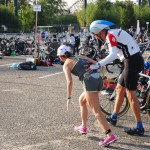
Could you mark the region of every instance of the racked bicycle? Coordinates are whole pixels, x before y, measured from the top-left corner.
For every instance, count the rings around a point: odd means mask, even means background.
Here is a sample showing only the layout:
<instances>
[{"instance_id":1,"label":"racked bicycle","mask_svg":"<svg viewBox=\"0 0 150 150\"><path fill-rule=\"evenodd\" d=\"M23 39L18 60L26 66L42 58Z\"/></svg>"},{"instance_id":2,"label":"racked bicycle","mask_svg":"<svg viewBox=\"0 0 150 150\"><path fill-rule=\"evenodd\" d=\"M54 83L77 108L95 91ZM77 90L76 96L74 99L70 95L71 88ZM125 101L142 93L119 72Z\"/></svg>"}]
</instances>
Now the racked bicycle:
<instances>
[{"instance_id":1,"label":"racked bicycle","mask_svg":"<svg viewBox=\"0 0 150 150\"><path fill-rule=\"evenodd\" d=\"M110 116L112 113L114 108L116 93L116 88L118 77L119 79L119 74L115 77L110 79L106 77L104 77L104 89L100 92L99 97L100 95L101 110L105 116ZM143 73L139 73L140 76L137 88L137 92L136 92L140 105L141 114L142 113L147 114L149 119L150 119L150 76L147 75ZM118 117L121 117L125 115L128 111L130 107L128 100L126 95L125 94L123 103L118 114ZM106 70L109 72L113 72L108 69L112 66L116 64L116 62L112 63L111 63L107 65L106 66ZM141 80L142 76L143 78L141 82ZM121 71L120 72L121 74Z\"/></svg>"}]
</instances>

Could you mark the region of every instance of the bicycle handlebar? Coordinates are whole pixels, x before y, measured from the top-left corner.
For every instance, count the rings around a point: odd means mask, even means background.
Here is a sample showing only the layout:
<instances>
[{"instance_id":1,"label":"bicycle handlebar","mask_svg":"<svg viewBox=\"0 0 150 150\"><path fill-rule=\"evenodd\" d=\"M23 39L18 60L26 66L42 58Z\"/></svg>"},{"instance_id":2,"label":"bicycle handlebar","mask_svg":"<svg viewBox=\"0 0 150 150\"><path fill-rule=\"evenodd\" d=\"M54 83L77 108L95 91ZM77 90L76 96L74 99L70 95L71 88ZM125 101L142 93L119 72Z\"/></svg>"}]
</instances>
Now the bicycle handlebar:
<instances>
[{"instance_id":1,"label":"bicycle handlebar","mask_svg":"<svg viewBox=\"0 0 150 150\"><path fill-rule=\"evenodd\" d=\"M115 63L110 63L106 65L106 68L107 72L111 73L111 74L115 73L113 72L108 69L108 66L113 66L114 64Z\"/></svg>"},{"instance_id":2,"label":"bicycle handlebar","mask_svg":"<svg viewBox=\"0 0 150 150\"><path fill-rule=\"evenodd\" d=\"M113 61L112 63L108 63L106 66L106 70L110 73L113 74L114 72L109 70L108 66L113 66L117 64L118 65L123 65L123 63L118 60ZM122 67L117 66L120 68L122 68ZM121 69L121 70L122 70L123 69Z\"/></svg>"}]
</instances>

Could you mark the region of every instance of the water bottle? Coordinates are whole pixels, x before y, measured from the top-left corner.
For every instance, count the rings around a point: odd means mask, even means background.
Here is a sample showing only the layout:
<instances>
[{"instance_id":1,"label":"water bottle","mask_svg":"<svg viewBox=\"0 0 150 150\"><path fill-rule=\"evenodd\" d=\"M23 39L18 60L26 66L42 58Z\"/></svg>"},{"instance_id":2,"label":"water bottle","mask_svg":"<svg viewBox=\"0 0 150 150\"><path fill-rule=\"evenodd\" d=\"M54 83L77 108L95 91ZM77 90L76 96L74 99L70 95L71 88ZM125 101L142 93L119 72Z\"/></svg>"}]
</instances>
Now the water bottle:
<instances>
[{"instance_id":1,"label":"water bottle","mask_svg":"<svg viewBox=\"0 0 150 150\"><path fill-rule=\"evenodd\" d=\"M136 90L136 96L139 97L140 95L140 94L139 90Z\"/></svg>"},{"instance_id":2,"label":"water bottle","mask_svg":"<svg viewBox=\"0 0 150 150\"><path fill-rule=\"evenodd\" d=\"M146 96L147 86L143 86L141 90L140 96L143 100Z\"/></svg>"}]
</instances>

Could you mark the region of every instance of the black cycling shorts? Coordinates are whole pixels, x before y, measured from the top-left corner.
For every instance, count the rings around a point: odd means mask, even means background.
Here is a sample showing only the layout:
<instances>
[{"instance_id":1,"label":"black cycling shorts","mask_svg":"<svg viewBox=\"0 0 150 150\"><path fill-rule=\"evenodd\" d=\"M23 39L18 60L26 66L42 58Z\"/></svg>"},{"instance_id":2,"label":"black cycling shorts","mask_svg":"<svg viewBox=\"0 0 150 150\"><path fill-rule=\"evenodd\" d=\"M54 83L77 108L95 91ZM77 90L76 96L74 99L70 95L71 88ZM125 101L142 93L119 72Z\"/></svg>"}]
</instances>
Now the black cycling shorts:
<instances>
[{"instance_id":1,"label":"black cycling shorts","mask_svg":"<svg viewBox=\"0 0 150 150\"><path fill-rule=\"evenodd\" d=\"M139 53L137 53L133 55L129 58L124 60L124 69L122 73L119 78L118 83L129 90L136 90L137 88L137 84L139 76L139 73L143 70L144 66L144 60L141 54Z\"/></svg>"}]
</instances>

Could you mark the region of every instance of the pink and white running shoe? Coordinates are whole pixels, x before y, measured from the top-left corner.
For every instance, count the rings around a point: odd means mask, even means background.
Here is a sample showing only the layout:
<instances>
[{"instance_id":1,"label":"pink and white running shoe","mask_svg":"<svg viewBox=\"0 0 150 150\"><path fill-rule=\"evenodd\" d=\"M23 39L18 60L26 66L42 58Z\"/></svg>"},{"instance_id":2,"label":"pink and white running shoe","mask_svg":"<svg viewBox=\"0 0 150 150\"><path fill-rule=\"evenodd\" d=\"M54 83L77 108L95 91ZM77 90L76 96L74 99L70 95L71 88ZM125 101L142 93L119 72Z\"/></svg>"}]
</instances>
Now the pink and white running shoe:
<instances>
[{"instance_id":1,"label":"pink and white running shoe","mask_svg":"<svg viewBox=\"0 0 150 150\"><path fill-rule=\"evenodd\" d=\"M82 134L86 134L87 132L87 128L82 126L83 125L78 125L80 126L76 126L75 125L74 130L80 132Z\"/></svg>"},{"instance_id":2,"label":"pink and white running shoe","mask_svg":"<svg viewBox=\"0 0 150 150\"><path fill-rule=\"evenodd\" d=\"M104 139L104 140L99 142L99 146L105 146L103 147L109 146L109 144L114 142L118 140L117 139L113 134L109 136L107 135Z\"/></svg>"}]
</instances>

